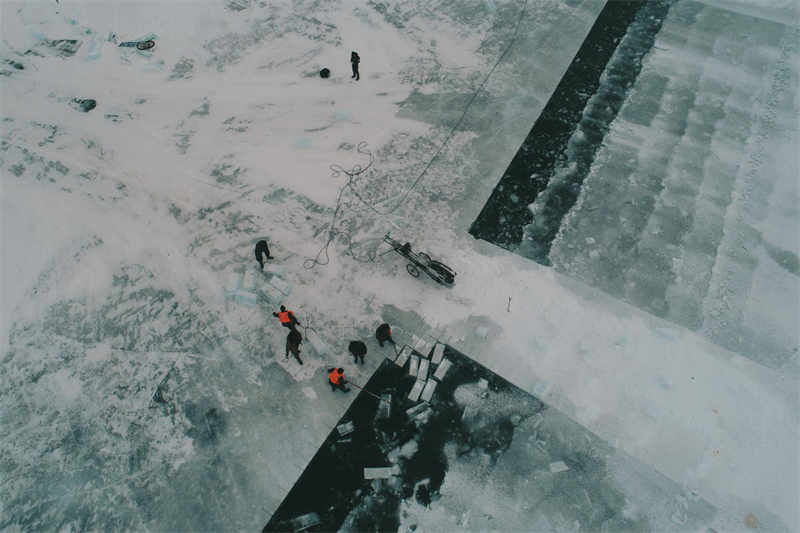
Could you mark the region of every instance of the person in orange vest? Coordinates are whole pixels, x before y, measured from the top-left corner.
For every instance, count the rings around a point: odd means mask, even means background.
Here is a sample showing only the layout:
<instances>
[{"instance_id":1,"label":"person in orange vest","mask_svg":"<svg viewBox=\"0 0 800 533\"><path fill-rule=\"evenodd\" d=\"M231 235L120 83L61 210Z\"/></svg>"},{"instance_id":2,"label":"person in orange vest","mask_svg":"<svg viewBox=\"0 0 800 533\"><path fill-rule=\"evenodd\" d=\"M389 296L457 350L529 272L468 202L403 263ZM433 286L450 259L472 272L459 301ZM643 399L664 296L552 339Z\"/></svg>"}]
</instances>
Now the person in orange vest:
<instances>
[{"instance_id":1,"label":"person in orange vest","mask_svg":"<svg viewBox=\"0 0 800 533\"><path fill-rule=\"evenodd\" d=\"M391 330L389 324L383 323L377 328L376 333L376 338L378 341L380 346L383 347L385 342L389 342L394 345L396 344L392 337Z\"/></svg>"},{"instance_id":2,"label":"person in orange vest","mask_svg":"<svg viewBox=\"0 0 800 533\"><path fill-rule=\"evenodd\" d=\"M293 311L286 310L285 306L281 305L280 308L280 312L273 312L273 316L277 317L283 326L292 330L296 332L296 325L300 325L299 322L295 316Z\"/></svg>"},{"instance_id":3,"label":"person in orange vest","mask_svg":"<svg viewBox=\"0 0 800 533\"><path fill-rule=\"evenodd\" d=\"M290 353L293 355L300 365L304 364L300 357L300 346L303 340L302 334L298 330L293 330L288 333L286 341L286 352L284 361L287 361Z\"/></svg>"},{"instance_id":4,"label":"person in orange vest","mask_svg":"<svg viewBox=\"0 0 800 533\"><path fill-rule=\"evenodd\" d=\"M344 387L347 382L344 376L344 370L341 368L328 368L329 376L329 384L333 393L337 389L341 390L346 393L351 389Z\"/></svg>"}]
</instances>

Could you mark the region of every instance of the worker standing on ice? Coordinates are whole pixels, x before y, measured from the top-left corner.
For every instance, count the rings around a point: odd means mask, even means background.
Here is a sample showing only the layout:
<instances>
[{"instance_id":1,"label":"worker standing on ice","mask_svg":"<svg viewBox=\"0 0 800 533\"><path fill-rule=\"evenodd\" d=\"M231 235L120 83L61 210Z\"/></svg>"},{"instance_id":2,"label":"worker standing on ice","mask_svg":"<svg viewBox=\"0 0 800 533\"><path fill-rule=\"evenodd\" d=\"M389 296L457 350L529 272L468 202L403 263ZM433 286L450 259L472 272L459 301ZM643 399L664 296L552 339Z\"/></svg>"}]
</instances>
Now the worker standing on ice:
<instances>
[{"instance_id":1,"label":"worker standing on ice","mask_svg":"<svg viewBox=\"0 0 800 533\"><path fill-rule=\"evenodd\" d=\"M303 339L302 334L296 330L291 330L287 336L286 341L286 350L285 357L284 361L287 361L290 353L293 355L300 365L304 364L299 356L300 352L300 345Z\"/></svg>"},{"instance_id":2,"label":"worker standing on ice","mask_svg":"<svg viewBox=\"0 0 800 533\"><path fill-rule=\"evenodd\" d=\"M341 390L346 393L350 391L350 389L345 387L347 381L344 376L344 370L341 368L328 368L329 376L329 383L333 393L337 389Z\"/></svg>"},{"instance_id":3,"label":"worker standing on ice","mask_svg":"<svg viewBox=\"0 0 800 533\"><path fill-rule=\"evenodd\" d=\"M355 341L351 341L349 345L349 350L350 354L354 356L354 364L358 364L360 359L361 364L364 364L364 356L367 352L367 346L362 342L357 340Z\"/></svg>"},{"instance_id":4,"label":"worker standing on ice","mask_svg":"<svg viewBox=\"0 0 800 533\"><path fill-rule=\"evenodd\" d=\"M377 328L376 333L376 338L378 341L380 346L383 347L385 342L389 342L394 345L396 344L392 337L391 330L389 324L383 323Z\"/></svg>"},{"instance_id":5,"label":"worker standing on ice","mask_svg":"<svg viewBox=\"0 0 800 533\"><path fill-rule=\"evenodd\" d=\"M358 54L354 51L352 51L350 60L352 68L353 74L350 78L355 78L358 82L360 79L359 68L360 58Z\"/></svg>"},{"instance_id":6,"label":"worker standing on ice","mask_svg":"<svg viewBox=\"0 0 800 533\"><path fill-rule=\"evenodd\" d=\"M255 249L255 254L256 258L260 265L262 272L264 268L264 261L274 259L270 254L268 244L265 240L261 240L257 242Z\"/></svg>"},{"instance_id":7,"label":"worker standing on ice","mask_svg":"<svg viewBox=\"0 0 800 533\"><path fill-rule=\"evenodd\" d=\"M280 307L280 312L273 312L273 316L277 317L283 326L288 328L296 332L296 325L300 325L299 322L295 316L293 311L288 311L282 304Z\"/></svg>"}]
</instances>

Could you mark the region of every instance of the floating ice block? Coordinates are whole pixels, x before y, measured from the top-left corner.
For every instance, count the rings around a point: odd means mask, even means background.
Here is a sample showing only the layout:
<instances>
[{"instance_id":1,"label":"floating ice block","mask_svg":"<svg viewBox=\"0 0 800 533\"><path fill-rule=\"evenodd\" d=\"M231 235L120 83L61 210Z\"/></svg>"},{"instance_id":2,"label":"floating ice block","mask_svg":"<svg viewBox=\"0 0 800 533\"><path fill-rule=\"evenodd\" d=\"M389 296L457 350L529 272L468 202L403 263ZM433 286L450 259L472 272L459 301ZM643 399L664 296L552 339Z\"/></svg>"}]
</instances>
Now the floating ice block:
<instances>
[{"instance_id":1,"label":"floating ice block","mask_svg":"<svg viewBox=\"0 0 800 533\"><path fill-rule=\"evenodd\" d=\"M429 363L430 363L428 359L420 359L418 372L417 373L417 379L427 380L428 375Z\"/></svg>"},{"instance_id":2,"label":"floating ice block","mask_svg":"<svg viewBox=\"0 0 800 533\"><path fill-rule=\"evenodd\" d=\"M417 402L424 388L425 382L421 380L417 380L412 388L409 393L407 398L411 401Z\"/></svg>"},{"instance_id":3,"label":"floating ice block","mask_svg":"<svg viewBox=\"0 0 800 533\"><path fill-rule=\"evenodd\" d=\"M312 527L320 523L320 516L316 513L312 512L312 513L305 514L297 517L291 520L292 529L296 533L307 530Z\"/></svg>"},{"instance_id":4,"label":"floating ice block","mask_svg":"<svg viewBox=\"0 0 800 533\"><path fill-rule=\"evenodd\" d=\"M251 307L255 305L257 300L257 295L251 292L240 290L234 294L234 300L247 306Z\"/></svg>"},{"instance_id":5,"label":"floating ice block","mask_svg":"<svg viewBox=\"0 0 800 533\"><path fill-rule=\"evenodd\" d=\"M327 346L325 342L313 331L308 331L308 340L314 348L319 356L324 356L327 352Z\"/></svg>"},{"instance_id":6,"label":"floating ice block","mask_svg":"<svg viewBox=\"0 0 800 533\"><path fill-rule=\"evenodd\" d=\"M354 424L352 421L345 423L336 426L337 431L338 431L340 436L342 436L346 435L350 433L354 430Z\"/></svg>"},{"instance_id":7,"label":"floating ice block","mask_svg":"<svg viewBox=\"0 0 800 533\"><path fill-rule=\"evenodd\" d=\"M391 394L381 394L381 399L376 416L377 419L386 419L390 418L391 412Z\"/></svg>"},{"instance_id":8,"label":"floating ice block","mask_svg":"<svg viewBox=\"0 0 800 533\"><path fill-rule=\"evenodd\" d=\"M549 468L551 472L552 473L556 473L569 470L568 466L564 463L562 461L558 461L556 462L550 463Z\"/></svg>"},{"instance_id":9,"label":"floating ice block","mask_svg":"<svg viewBox=\"0 0 800 533\"><path fill-rule=\"evenodd\" d=\"M291 285L287 283L278 277L274 276L270 279L269 283L277 289L282 293L287 296L289 295L292 289Z\"/></svg>"},{"instance_id":10,"label":"floating ice block","mask_svg":"<svg viewBox=\"0 0 800 533\"><path fill-rule=\"evenodd\" d=\"M429 402L431 399L437 384L435 380L431 379L426 383L421 395L421 401L425 402Z\"/></svg>"},{"instance_id":11,"label":"floating ice block","mask_svg":"<svg viewBox=\"0 0 800 533\"><path fill-rule=\"evenodd\" d=\"M234 272L230 274L226 288L229 295L233 295L241 288L242 284L242 274Z\"/></svg>"},{"instance_id":12,"label":"floating ice block","mask_svg":"<svg viewBox=\"0 0 800 533\"><path fill-rule=\"evenodd\" d=\"M450 360L444 359L435 372L433 377L438 380L441 381L451 365Z\"/></svg>"},{"instance_id":13,"label":"floating ice block","mask_svg":"<svg viewBox=\"0 0 800 533\"><path fill-rule=\"evenodd\" d=\"M380 467L368 468L364 467L364 479L384 479L389 478L396 474L396 471L394 467Z\"/></svg>"},{"instance_id":14,"label":"floating ice block","mask_svg":"<svg viewBox=\"0 0 800 533\"><path fill-rule=\"evenodd\" d=\"M476 335L481 338L485 338L488 333L488 328L484 327L478 327L476 330Z\"/></svg>"},{"instance_id":15,"label":"floating ice block","mask_svg":"<svg viewBox=\"0 0 800 533\"><path fill-rule=\"evenodd\" d=\"M418 356L414 355L412 355L410 359L409 371L409 375L414 376L416 376L418 371L419 366L419 362L420 360Z\"/></svg>"},{"instance_id":16,"label":"floating ice block","mask_svg":"<svg viewBox=\"0 0 800 533\"><path fill-rule=\"evenodd\" d=\"M411 354L411 347L405 346L401 351L395 362L398 366L402 368L405 364Z\"/></svg>"},{"instance_id":17,"label":"floating ice block","mask_svg":"<svg viewBox=\"0 0 800 533\"><path fill-rule=\"evenodd\" d=\"M415 418L423 412L428 410L429 406L426 404L418 404L406 410L407 415L411 418Z\"/></svg>"},{"instance_id":18,"label":"floating ice block","mask_svg":"<svg viewBox=\"0 0 800 533\"><path fill-rule=\"evenodd\" d=\"M254 271L249 270L245 272L241 288L244 290L251 292L255 290L255 280Z\"/></svg>"},{"instance_id":19,"label":"floating ice block","mask_svg":"<svg viewBox=\"0 0 800 533\"><path fill-rule=\"evenodd\" d=\"M432 361L433 364L437 364L441 363L444 351L445 346L441 343L437 343L434 349Z\"/></svg>"},{"instance_id":20,"label":"floating ice block","mask_svg":"<svg viewBox=\"0 0 800 533\"><path fill-rule=\"evenodd\" d=\"M280 304L284 298L284 294L277 289L273 286L269 284L265 284L262 288L260 292L272 303L276 304Z\"/></svg>"},{"instance_id":21,"label":"floating ice block","mask_svg":"<svg viewBox=\"0 0 800 533\"><path fill-rule=\"evenodd\" d=\"M287 271L287 267L282 265L269 265L264 267L264 273L283 278L286 276Z\"/></svg>"}]
</instances>

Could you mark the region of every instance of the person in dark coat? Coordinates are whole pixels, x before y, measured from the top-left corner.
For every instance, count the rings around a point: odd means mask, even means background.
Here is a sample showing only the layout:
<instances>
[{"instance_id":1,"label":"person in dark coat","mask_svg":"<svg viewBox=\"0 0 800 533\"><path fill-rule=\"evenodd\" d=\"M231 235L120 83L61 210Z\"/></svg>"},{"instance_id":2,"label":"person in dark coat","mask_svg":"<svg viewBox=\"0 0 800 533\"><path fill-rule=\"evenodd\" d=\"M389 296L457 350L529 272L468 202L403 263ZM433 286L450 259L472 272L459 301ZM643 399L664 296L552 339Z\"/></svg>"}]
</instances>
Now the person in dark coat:
<instances>
[{"instance_id":1,"label":"person in dark coat","mask_svg":"<svg viewBox=\"0 0 800 533\"><path fill-rule=\"evenodd\" d=\"M267 241L265 240L260 240L256 245L255 250L255 254L256 258L260 265L261 270L265 269L264 268L264 256L268 260L274 259L270 254Z\"/></svg>"},{"instance_id":2,"label":"person in dark coat","mask_svg":"<svg viewBox=\"0 0 800 533\"><path fill-rule=\"evenodd\" d=\"M341 368L328 368L329 376L329 384L331 387L332 392L334 392L338 389L346 393L350 391L350 389L345 387L347 381L344 376L344 370Z\"/></svg>"},{"instance_id":3,"label":"person in dark coat","mask_svg":"<svg viewBox=\"0 0 800 533\"><path fill-rule=\"evenodd\" d=\"M289 311L282 304L279 312L273 312L273 316L278 318L282 325L296 332L296 325L300 325L299 322L295 316L293 311Z\"/></svg>"},{"instance_id":4,"label":"person in dark coat","mask_svg":"<svg viewBox=\"0 0 800 533\"><path fill-rule=\"evenodd\" d=\"M394 345L396 344L392 337L391 330L389 324L383 323L377 328L376 333L376 338L378 341L380 346L383 347L385 342L389 342Z\"/></svg>"},{"instance_id":5,"label":"person in dark coat","mask_svg":"<svg viewBox=\"0 0 800 533\"><path fill-rule=\"evenodd\" d=\"M360 58L358 54L354 51L352 51L350 60L352 68L353 74L350 78L356 78L357 81L360 80L359 69Z\"/></svg>"},{"instance_id":6,"label":"person in dark coat","mask_svg":"<svg viewBox=\"0 0 800 533\"><path fill-rule=\"evenodd\" d=\"M367 352L367 346L362 342L357 340L355 341L351 341L349 345L349 350L350 354L354 356L354 363L357 364L360 358L361 364L364 364L364 356Z\"/></svg>"},{"instance_id":7,"label":"person in dark coat","mask_svg":"<svg viewBox=\"0 0 800 533\"><path fill-rule=\"evenodd\" d=\"M286 352L284 361L288 360L290 352L293 355L300 365L303 365L303 361L299 358L300 352L300 346L302 342L303 338L301 333L296 330L291 330L287 336L286 341Z\"/></svg>"}]
</instances>

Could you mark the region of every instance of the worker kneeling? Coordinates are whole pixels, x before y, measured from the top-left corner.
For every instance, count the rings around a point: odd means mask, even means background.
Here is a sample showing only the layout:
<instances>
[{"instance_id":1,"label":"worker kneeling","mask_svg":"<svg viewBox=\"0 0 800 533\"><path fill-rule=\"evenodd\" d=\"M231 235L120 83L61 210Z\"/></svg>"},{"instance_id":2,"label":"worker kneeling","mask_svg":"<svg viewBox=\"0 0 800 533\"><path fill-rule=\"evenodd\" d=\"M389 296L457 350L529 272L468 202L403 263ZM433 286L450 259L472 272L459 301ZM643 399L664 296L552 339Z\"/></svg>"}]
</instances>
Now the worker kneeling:
<instances>
[{"instance_id":1,"label":"worker kneeling","mask_svg":"<svg viewBox=\"0 0 800 533\"><path fill-rule=\"evenodd\" d=\"M329 383L333 392L337 389L341 390L346 393L350 391L350 389L345 387L347 381L344 376L344 370L341 368L328 368L329 376Z\"/></svg>"}]
</instances>

